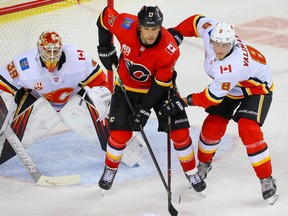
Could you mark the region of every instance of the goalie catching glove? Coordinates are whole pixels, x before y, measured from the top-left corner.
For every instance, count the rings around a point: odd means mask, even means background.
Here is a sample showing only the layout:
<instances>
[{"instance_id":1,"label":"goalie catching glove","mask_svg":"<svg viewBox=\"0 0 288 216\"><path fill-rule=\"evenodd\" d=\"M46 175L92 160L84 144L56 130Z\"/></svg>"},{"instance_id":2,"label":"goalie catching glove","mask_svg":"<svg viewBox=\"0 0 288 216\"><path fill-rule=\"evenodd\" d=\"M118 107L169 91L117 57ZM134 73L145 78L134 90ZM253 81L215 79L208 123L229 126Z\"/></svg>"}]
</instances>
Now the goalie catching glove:
<instances>
[{"instance_id":1,"label":"goalie catching glove","mask_svg":"<svg viewBox=\"0 0 288 216\"><path fill-rule=\"evenodd\" d=\"M159 114L162 116L173 116L180 112L184 110L187 106L183 100L175 94L172 94L170 99L169 100L165 100L160 109Z\"/></svg>"},{"instance_id":2,"label":"goalie catching glove","mask_svg":"<svg viewBox=\"0 0 288 216\"><path fill-rule=\"evenodd\" d=\"M86 92L86 93L92 101L99 115L97 121L101 121L105 119L109 113L110 106L111 100L111 93L106 87L102 86L96 86L91 88L87 86L85 86L84 88Z\"/></svg>"}]
</instances>

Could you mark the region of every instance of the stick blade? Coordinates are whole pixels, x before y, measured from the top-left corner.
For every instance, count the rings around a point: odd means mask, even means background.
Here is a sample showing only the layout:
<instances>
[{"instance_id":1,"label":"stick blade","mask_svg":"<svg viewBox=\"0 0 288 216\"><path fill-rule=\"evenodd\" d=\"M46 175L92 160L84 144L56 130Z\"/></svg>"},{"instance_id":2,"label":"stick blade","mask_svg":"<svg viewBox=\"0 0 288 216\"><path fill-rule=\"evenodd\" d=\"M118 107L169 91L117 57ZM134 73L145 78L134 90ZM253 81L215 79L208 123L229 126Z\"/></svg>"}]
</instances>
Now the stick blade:
<instances>
[{"instance_id":1,"label":"stick blade","mask_svg":"<svg viewBox=\"0 0 288 216\"><path fill-rule=\"evenodd\" d=\"M175 209L170 200L168 202L168 210L171 216L177 216L178 215L178 211Z\"/></svg>"},{"instance_id":2,"label":"stick blade","mask_svg":"<svg viewBox=\"0 0 288 216\"><path fill-rule=\"evenodd\" d=\"M70 175L55 177L46 176L42 175L41 176L36 183L37 185L42 186L47 186L45 187L54 186L58 186L71 185L80 183L80 175L76 174L77 175Z\"/></svg>"}]
</instances>

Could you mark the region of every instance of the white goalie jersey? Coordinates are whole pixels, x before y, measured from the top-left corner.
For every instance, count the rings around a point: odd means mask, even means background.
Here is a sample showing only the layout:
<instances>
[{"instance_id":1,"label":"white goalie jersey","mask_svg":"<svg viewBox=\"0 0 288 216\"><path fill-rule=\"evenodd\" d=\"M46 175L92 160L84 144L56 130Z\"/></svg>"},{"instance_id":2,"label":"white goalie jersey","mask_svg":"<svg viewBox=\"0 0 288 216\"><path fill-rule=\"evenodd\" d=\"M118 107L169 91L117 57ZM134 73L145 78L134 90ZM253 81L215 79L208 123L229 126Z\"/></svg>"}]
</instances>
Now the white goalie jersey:
<instances>
[{"instance_id":1,"label":"white goalie jersey","mask_svg":"<svg viewBox=\"0 0 288 216\"><path fill-rule=\"evenodd\" d=\"M23 128L23 131L17 131L17 135L21 134L21 140L26 148L52 129L58 123L62 120L69 128L71 121L64 121L65 112L59 116L59 112L75 97L82 97L77 94L82 89L82 94L86 95L84 88L92 89L96 88L100 88L108 95L105 97L100 97L102 92L98 95L100 99L96 101L90 98L90 108L86 108L89 117L89 111L95 115L90 115L90 121L94 130L95 136L94 140L98 141L97 136L103 140L102 144L104 145L108 135L107 128L102 126L104 122L94 123L101 117L101 121L108 115L111 92L107 88L106 76L98 64L81 50L72 45L63 45L62 53L56 69L53 73L48 71L40 57L36 48L20 55L16 57L6 65L1 66L0 71L0 90L14 96L18 90L23 88L29 91L37 100L27 108L20 112L23 100L27 100L25 98L19 102L17 110L13 119L8 120L14 124L11 124L12 128ZM101 113L97 111L97 107L101 107ZM15 126L21 123L17 120L20 119L22 126ZM66 113L74 110L66 110ZM75 109L79 108L78 104ZM24 118L27 121L22 121Z\"/></svg>"},{"instance_id":2,"label":"white goalie jersey","mask_svg":"<svg viewBox=\"0 0 288 216\"><path fill-rule=\"evenodd\" d=\"M47 70L40 59L37 49L33 49L14 58L11 62L0 67L0 91L2 90L13 95L21 88L31 90L31 93L37 100L30 106L34 108L26 111L32 110L29 114L28 122L26 122L25 131L21 140L25 148L31 145L50 131L56 125L61 121L70 128L91 143L97 143L99 140L102 150L106 148L107 139L109 135L108 130L108 121L107 117L109 110L111 94L107 87L106 76L98 64L81 50L72 45L63 45L63 52L56 70L52 73ZM137 152L142 155L133 154L125 160L131 166L138 162L147 148L139 147L142 151ZM135 146L145 146L139 143L139 136L130 147L134 153ZM14 122L26 115L25 111L14 117ZM2 149L5 139L0 139L0 154ZM0 164L6 161L0 159ZM83 93L77 94L80 90Z\"/></svg>"},{"instance_id":3,"label":"white goalie jersey","mask_svg":"<svg viewBox=\"0 0 288 216\"><path fill-rule=\"evenodd\" d=\"M43 97L49 101L56 110L60 110L67 102L74 95L79 91L81 86L77 85L80 83L84 86L94 87L102 85L107 87L106 76L98 64L88 56L86 56L84 51L78 49L72 45L63 45L63 53L60 59L56 71L52 73L46 69L41 61L36 48L20 55L15 58L8 64L1 67L0 70L1 75L0 79L0 89L13 94L22 87L32 90L31 93L35 98Z\"/></svg>"}]
</instances>

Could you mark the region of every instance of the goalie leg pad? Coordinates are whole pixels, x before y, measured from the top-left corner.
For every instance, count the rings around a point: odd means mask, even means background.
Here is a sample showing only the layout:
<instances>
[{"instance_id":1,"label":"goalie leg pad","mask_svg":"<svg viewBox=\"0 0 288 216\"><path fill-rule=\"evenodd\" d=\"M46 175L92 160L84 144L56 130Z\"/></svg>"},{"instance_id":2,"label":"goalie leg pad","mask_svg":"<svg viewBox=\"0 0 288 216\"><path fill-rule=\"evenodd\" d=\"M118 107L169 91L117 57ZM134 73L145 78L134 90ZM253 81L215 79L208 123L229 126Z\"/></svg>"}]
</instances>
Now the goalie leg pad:
<instances>
[{"instance_id":1,"label":"goalie leg pad","mask_svg":"<svg viewBox=\"0 0 288 216\"><path fill-rule=\"evenodd\" d=\"M98 113L96 109L89 103L78 95L74 95L69 101L61 110L59 114L63 122L64 123L75 132L85 139L89 142L93 144L100 142L102 150L106 151L106 148L109 135L108 128L108 119L106 118L101 121L97 121L98 117Z\"/></svg>"},{"instance_id":2,"label":"goalie leg pad","mask_svg":"<svg viewBox=\"0 0 288 216\"><path fill-rule=\"evenodd\" d=\"M137 134L135 132L133 136L130 140L126 145L125 153L122 158L121 162L130 167L136 166L137 164L140 165L143 159L143 157L148 150L146 145L142 138Z\"/></svg>"},{"instance_id":3,"label":"goalie leg pad","mask_svg":"<svg viewBox=\"0 0 288 216\"><path fill-rule=\"evenodd\" d=\"M24 147L26 148L34 143L39 139L49 132L54 126L60 122L60 118L58 114L51 105L46 99L41 97L37 100L20 114L16 117L14 119L11 125L12 128L18 137L22 142ZM7 141L5 140L4 145L0 146L1 148L3 147L0 159L0 165L6 161L16 155L14 151Z\"/></svg>"},{"instance_id":4,"label":"goalie leg pad","mask_svg":"<svg viewBox=\"0 0 288 216\"><path fill-rule=\"evenodd\" d=\"M0 134L2 134L6 129L9 122L12 122L14 113L15 113L16 107L16 103L14 102L14 98L11 94L0 90Z\"/></svg>"}]
</instances>

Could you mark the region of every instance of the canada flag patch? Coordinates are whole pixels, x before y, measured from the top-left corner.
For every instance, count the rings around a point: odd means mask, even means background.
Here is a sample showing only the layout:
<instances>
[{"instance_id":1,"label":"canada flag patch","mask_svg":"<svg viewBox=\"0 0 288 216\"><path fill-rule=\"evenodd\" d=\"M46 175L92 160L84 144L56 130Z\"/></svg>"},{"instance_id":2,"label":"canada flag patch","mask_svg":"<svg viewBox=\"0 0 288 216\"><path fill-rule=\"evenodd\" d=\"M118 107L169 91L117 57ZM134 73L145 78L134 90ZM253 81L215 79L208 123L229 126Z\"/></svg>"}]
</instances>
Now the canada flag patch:
<instances>
[{"instance_id":1,"label":"canada flag patch","mask_svg":"<svg viewBox=\"0 0 288 216\"><path fill-rule=\"evenodd\" d=\"M176 51L176 48L171 42L166 48L165 50L171 55Z\"/></svg>"},{"instance_id":2,"label":"canada flag patch","mask_svg":"<svg viewBox=\"0 0 288 216\"><path fill-rule=\"evenodd\" d=\"M229 63L229 65L220 66L220 72L221 74L228 73L232 72L232 67Z\"/></svg>"},{"instance_id":3,"label":"canada flag patch","mask_svg":"<svg viewBox=\"0 0 288 216\"><path fill-rule=\"evenodd\" d=\"M85 60L85 58L84 51L80 50L77 50L78 58L80 60Z\"/></svg>"}]
</instances>

